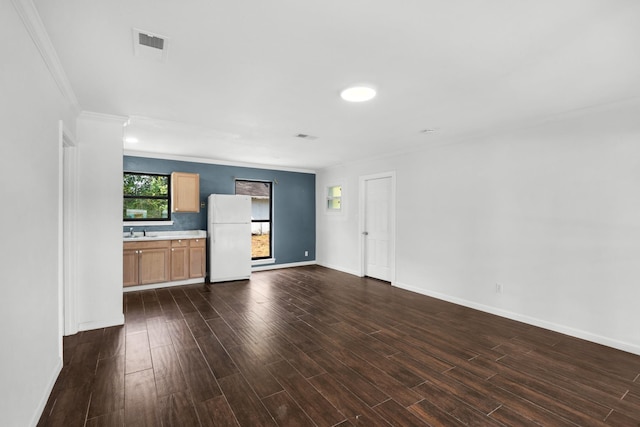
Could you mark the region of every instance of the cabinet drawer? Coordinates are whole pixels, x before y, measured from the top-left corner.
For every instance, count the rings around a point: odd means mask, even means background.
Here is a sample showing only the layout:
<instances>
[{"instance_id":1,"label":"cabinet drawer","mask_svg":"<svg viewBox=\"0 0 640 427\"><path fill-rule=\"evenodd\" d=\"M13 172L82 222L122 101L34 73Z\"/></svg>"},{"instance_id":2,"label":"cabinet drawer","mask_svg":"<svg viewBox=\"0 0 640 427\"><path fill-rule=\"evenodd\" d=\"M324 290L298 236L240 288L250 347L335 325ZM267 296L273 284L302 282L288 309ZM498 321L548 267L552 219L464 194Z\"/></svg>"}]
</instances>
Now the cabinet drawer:
<instances>
[{"instance_id":1,"label":"cabinet drawer","mask_svg":"<svg viewBox=\"0 0 640 427\"><path fill-rule=\"evenodd\" d=\"M171 240L171 246L172 248L181 247L187 247L189 243L188 244L189 240L187 239L180 239L176 240Z\"/></svg>"},{"instance_id":2,"label":"cabinet drawer","mask_svg":"<svg viewBox=\"0 0 640 427\"><path fill-rule=\"evenodd\" d=\"M156 241L152 241L130 242L123 242L123 250L141 250L146 249L165 248L169 248L171 245L170 241L166 240L160 240Z\"/></svg>"},{"instance_id":3,"label":"cabinet drawer","mask_svg":"<svg viewBox=\"0 0 640 427\"><path fill-rule=\"evenodd\" d=\"M205 247L206 242L206 238L198 238L196 239L191 239L190 242L190 247L194 248L195 247Z\"/></svg>"}]
</instances>

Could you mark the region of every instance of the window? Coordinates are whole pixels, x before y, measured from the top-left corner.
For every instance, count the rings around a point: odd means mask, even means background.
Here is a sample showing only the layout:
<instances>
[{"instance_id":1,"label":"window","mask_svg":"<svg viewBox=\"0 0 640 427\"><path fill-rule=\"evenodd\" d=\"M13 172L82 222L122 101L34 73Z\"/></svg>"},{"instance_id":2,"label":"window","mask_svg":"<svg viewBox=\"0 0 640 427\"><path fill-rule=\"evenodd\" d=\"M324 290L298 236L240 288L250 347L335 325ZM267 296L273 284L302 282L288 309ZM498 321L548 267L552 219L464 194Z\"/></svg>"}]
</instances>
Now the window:
<instances>
[{"instance_id":1,"label":"window","mask_svg":"<svg viewBox=\"0 0 640 427\"><path fill-rule=\"evenodd\" d=\"M251 196L252 202L252 217L251 221L252 245L252 260L272 258L272 241L271 237L272 225L272 183L261 181L235 180L235 193L241 195L247 195Z\"/></svg>"},{"instance_id":2,"label":"window","mask_svg":"<svg viewBox=\"0 0 640 427\"><path fill-rule=\"evenodd\" d=\"M170 221L170 175L151 174L128 172L124 172L123 177L123 221Z\"/></svg>"},{"instance_id":3,"label":"window","mask_svg":"<svg viewBox=\"0 0 640 427\"><path fill-rule=\"evenodd\" d=\"M328 187L327 206L327 211L340 211L342 206L342 186L338 185Z\"/></svg>"}]
</instances>

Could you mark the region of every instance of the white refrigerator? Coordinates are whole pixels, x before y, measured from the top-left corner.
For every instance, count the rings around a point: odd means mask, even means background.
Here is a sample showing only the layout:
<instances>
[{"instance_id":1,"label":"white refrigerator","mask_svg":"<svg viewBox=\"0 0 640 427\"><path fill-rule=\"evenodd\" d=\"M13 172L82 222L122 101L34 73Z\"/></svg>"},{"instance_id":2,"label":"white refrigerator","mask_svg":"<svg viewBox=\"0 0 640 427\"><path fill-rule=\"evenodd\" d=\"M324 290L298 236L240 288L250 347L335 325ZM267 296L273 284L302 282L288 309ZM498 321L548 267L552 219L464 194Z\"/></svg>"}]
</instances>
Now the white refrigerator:
<instances>
[{"instance_id":1,"label":"white refrigerator","mask_svg":"<svg viewBox=\"0 0 640 427\"><path fill-rule=\"evenodd\" d=\"M209 243L209 277L211 283L236 280L249 279L251 272L251 197L244 195L231 195L213 194L208 197L208 228L207 232Z\"/></svg>"}]
</instances>

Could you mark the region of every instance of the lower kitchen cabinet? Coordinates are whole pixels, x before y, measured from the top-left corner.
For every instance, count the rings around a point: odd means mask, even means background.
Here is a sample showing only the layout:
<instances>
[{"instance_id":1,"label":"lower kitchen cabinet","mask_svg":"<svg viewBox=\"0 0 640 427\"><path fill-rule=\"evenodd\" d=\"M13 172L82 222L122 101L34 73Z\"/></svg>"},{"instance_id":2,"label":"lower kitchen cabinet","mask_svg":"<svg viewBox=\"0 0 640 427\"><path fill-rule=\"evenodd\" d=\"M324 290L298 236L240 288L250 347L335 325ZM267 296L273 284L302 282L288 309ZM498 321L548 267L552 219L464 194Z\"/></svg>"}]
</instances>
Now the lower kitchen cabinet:
<instances>
[{"instance_id":1,"label":"lower kitchen cabinet","mask_svg":"<svg viewBox=\"0 0 640 427\"><path fill-rule=\"evenodd\" d=\"M170 276L170 258L169 247L164 248L157 248L141 250L140 252L139 265L139 276L140 284L147 284L168 281Z\"/></svg>"},{"instance_id":2,"label":"lower kitchen cabinet","mask_svg":"<svg viewBox=\"0 0 640 427\"><path fill-rule=\"evenodd\" d=\"M127 249L125 243L125 248L123 251L123 286L133 286L139 284L139 259L138 250L132 249Z\"/></svg>"},{"instance_id":3,"label":"lower kitchen cabinet","mask_svg":"<svg viewBox=\"0 0 640 427\"><path fill-rule=\"evenodd\" d=\"M123 248L123 286L130 286L147 284L165 282L170 280L170 241L144 241L142 242L125 242Z\"/></svg>"},{"instance_id":4,"label":"lower kitchen cabinet","mask_svg":"<svg viewBox=\"0 0 640 427\"><path fill-rule=\"evenodd\" d=\"M181 239L179 240L171 240L171 280L183 280L189 278L189 241Z\"/></svg>"},{"instance_id":5,"label":"lower kitchen cabinet","mask_svg":"<svg viewBox=\"0 0 640 427\"><path fill-rule=\"evenodd\" d=\"M190 278L199 278L205 276L206 264L206 239L201 238L199 239L191 239L189 246L189 270Z\"/></svg>"},{"instance_id":6,"label":"lower kitchen cabinet","mask_svg":"<svg viewBox=\"0 0 640 427\"><path fill-rule=\"evenodd\" d=\"M124 242L123 249L123 287L190 279L204 277L206 266L206 238L161 240L130 242Z\"/></svg>"}]
</instances>

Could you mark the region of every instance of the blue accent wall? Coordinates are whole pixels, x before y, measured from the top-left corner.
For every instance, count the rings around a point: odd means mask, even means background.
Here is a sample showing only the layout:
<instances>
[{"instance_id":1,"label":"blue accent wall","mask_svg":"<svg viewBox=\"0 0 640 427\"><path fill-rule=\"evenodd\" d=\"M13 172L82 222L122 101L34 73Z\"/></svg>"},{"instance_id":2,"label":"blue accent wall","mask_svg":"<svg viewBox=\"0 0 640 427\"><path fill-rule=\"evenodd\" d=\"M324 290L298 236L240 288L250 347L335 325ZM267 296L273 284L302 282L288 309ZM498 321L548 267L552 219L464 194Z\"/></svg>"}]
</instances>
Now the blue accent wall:
<instances>
[{"instance_id":1,"label":"blue accent wall","mask_svg":"<svg viewBox=\"0 0 640 427\"><path fill-rule=\"evenodd\" d=\"M283 264L310 261L315 260L316 233L315 202L315 174L222 165L129 156L123 156L123 169L127 172L136 172L169 174L174 171L200 174L200 201L206 203L209 194L235 194L235 179L253 179L273 182L273 227L272 231L273 247L273 256L276 260L276 264ZM198 213L172 213L173 226L133 226L135 232L144 229L152 231L207 229L207 208L205 207ZM123 232L128 231L131 226L124 226ZM305 251L309 253L308 257L303 256Z\"/></svg>"}]
</instances>

